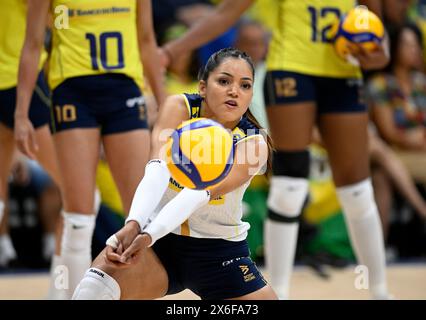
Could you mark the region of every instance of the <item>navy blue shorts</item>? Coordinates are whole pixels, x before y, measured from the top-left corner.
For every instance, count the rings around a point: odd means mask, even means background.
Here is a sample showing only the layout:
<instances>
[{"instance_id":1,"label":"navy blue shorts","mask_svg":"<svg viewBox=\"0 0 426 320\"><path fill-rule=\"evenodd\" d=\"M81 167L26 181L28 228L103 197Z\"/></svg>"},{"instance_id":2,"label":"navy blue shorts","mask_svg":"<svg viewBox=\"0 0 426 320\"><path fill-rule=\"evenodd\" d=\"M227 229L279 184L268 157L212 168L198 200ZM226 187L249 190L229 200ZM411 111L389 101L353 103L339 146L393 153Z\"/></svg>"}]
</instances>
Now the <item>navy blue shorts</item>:
<instances>
[{"instance_id":1,"label":"navy blue shorts","mask_svg":"<svg viewBox=\"0 0 426 320\"><path fill-rule=\"evenodd\" d=\"M147 121L147 115L145 102L140 89L132 79L122 74L105 74L101 75L84 76L67 79L53 90L52 100L54 119L53 131L58 132L69 129L80 128L96 128L100 127L103 135L148 128Z\"/></svg>"},{"instance_id":2,"label":"navy blue shorts","mask_svg":"<svg viewBox=\"0 0 426 320\"><path fill-rule=\"evenodd\" d=\"M268 71L265 77L264 86L264 94L266 106L291 104L311 101L316 102L317 108L317 113L321 114L326 113L366 112L366 105L361 101L362 97L361 88L362 90L362 79L319 77L286 71Z\"/></svg>"},{"instance_id":3,"label":"navy blue shorts","mask_svg":"<svg viewBox=\"0 0 426 320\"><path fill-rule=\"evenodd\" d=\"M171 233L159 240L153 245L153 249L166 269L169 280L169 286L167 294L174 294L188 288L203 299L228 299L242 296L256 291L264 287L267 283L250 257L247 240L236 242L219 239L196 238L176 235Z\"/></svg>"},{"instance_id":4,"label":"navy blue shorts","mask_svg":"<svg viewBox=\"0 0 426 320\"><path fill-rule=\"evenodd\" d=\"M30 104L29 117L34 127L37 128L45 125L49 123L51 118L50 113L50 94L43 72L40 72L36 84L35 90L34 90ZM14 126L14 116L16 104L16 87L4 90L0 90L0 122L13 130Z\"/></svg>"}]
</instances>

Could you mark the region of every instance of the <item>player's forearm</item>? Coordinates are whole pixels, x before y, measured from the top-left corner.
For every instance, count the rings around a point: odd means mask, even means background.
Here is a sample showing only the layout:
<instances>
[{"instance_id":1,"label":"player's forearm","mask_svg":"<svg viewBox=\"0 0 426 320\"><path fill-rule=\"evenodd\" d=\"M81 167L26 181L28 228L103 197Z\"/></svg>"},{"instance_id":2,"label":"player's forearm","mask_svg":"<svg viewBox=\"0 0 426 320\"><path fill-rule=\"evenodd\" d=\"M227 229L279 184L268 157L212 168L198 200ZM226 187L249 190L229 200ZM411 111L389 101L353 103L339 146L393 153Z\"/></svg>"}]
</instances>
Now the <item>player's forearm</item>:
<instances>
[{"instance_id":1,"label":"player's forearm","mask_svg":"<svg viewBox=\"0 0 426 320\"><path fill-rule=\"evenodd\" d=\"M30 43L24 45L22 52L20 61L18 74L17 95L16 99L17 103L16 106L15 117L27 117L28 115L30 104L31 99L37 79L38 75L38 68L42 47L42 46L35 43Z\"/></svg>"},{"instance_id":2,"label":"player's forearm","mask_svg":"<svg viewBox=\"0 0 426 320\"><path fill-rule=\"evenodd\" d=\"M151 39L152 43L151 43L143 48L141 48L141 58L143 63L144 69L144 73L149 82L149 84L154 95L158 106L162 105L164 101L166 96L164 86L164 80L163 71L159 69L160 64L161 65L158 54L158 48L155 42L155 39Z\"/></svg>"},{"instance_id":3,"label":"player's forearm","mask_svg":"<svg viewBox=\"0 0 426 320\"><path fill-rule=\"evenodd\" d=\"M165 49L170 54L171 58L184 52L189 52L214 39L222 34L234 24L236 23L240 16L255 0L224 0L214 11L198 22L183 36L176 40L172 41L165 45Z\"/></svg>"},{"instance_id":4,"label":"player's forearm","mask_svg":"<svg viewBox=\"0 0 426 320\"><path fill-rule=\"evenodd\" d=\"M138 186L134 195L129 214L126 222L133 221L138 222L141 231L145 227L148 222L150 217L161 200L168 186L170 175L165 162L158 159L153 159L146 165L145 174Z\"/></svg>"},{"instance_id":5,"label":"player's forearm","mask_svg":"<svg viewBox=\"0 0 426 320\"><path fill-rule=\"evenodd\" d=\"M163 208L155 218L143 231L149 234L152 240L151 246L159 239L171 232L179 226L193 214L197 210L205 205L207 205L210 199L210 193L205 190L194 190L185 188Z\"/></svg>"}]
</instances>

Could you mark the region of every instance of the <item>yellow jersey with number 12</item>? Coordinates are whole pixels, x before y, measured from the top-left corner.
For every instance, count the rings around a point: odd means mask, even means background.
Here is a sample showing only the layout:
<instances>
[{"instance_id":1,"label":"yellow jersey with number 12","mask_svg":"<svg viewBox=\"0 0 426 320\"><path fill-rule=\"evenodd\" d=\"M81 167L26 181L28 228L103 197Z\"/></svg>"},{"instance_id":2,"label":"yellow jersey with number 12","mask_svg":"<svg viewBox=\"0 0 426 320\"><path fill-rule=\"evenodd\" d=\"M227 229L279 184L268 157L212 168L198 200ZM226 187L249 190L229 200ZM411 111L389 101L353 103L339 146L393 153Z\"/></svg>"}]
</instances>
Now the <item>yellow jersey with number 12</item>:
<instances>
[{"instance_id":1,"label":"yellow jersey with number 12","mask_svg":"<svg viewBox=\"0 0 426 320\"><path fill-rule=\"evenodd\" d=\"M272 40L270 44L267 65L267 70L282 70L296 72L309 75L325 77L344 78L357 78L361 77L361 72L359 68L350 64L338 57L334 49L330 32L333 24L343 15L356 5L354 0L276 0L279 13L277 24L274 28Z\"/></svg>"},{"instance_id":2,"label":"yellow jersey with number 12","mask_svg":"<svg viewBox=\"0 0 426 320\"><path fill-rule=\"evenodd\" d=\"M25 37L26 28L27 0L0 0L0 82L0 90L8 89L16 86L17 84L18 71L21 52ZM43 49L39 65L39 69L40 71L46 59L46 53Z\"/></svg>"},{"instance_id":3,"label":"yellow jersey with number 12","mask_svg":"<svg viewBox=\"0 0 426 320\"><path fill-rule=\"evenodd\" d=\"M54 17L54 22L52 44L52 51L50 61L49 84L52 90L66 79L73 77L111 73L121 73L133 78L139 86L142 86L142 65L140 59L137 30L137 0L52 0L52 10Z\"/></svg>"}]
</instances>

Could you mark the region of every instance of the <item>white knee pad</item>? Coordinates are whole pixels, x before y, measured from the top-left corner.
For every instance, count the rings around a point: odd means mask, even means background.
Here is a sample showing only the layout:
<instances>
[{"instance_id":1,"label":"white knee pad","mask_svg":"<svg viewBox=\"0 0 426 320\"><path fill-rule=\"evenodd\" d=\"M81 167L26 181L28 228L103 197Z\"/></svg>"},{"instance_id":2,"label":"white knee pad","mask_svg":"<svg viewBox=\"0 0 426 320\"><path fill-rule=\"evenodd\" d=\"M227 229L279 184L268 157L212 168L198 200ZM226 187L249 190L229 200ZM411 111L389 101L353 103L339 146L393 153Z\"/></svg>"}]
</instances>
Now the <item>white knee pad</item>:
<instances>
[{"instance_id":1,"label":"white knee pad","mask_svg":"<svg viewBox=\"0 0 426 320\"><path fill-rule=\"evenodd\" d=\"M374 197L374 193L371 181L372 180L368 178L358 183L351 185L337 188L337 194L344 212L348 219L361 219L366 217L372 214L376 214L377 210Z\"/></svg>"},{"instance_id":2,"label":"white knee pad","mask_svg":"<svg viewBox=\"0 0 426 320\"><path fill-rule=\"evenodd\" d=\"M90 268L85 274L85 275L77 287L72 297L72 300L119 300L121 293L119 285L116 280L107 274L103 271L97 268Z\"/></svg>"},{"instance_id":3,"label":"white knee pad","mask_svg":"<svg viewBox=\"0 0 426 320\"><path fill-rule=\"evenodd\" d=\"M63 212L64 220L64 226L61 246L62 250L69 252L79 252L88 250L90 251L93 232L94 231L96 215L88 215Z\"/></svg>"},{"instance_id":4,"label":"white knee pad","mask_svg":"<svg viewBox=\"0 0 426 320\"><path fill-rule=\"evenodd\" d=\"M308 180L303 178L295 178L283 176L273 176L271 179L268 199L267 203L269 209L273 210L276 213L288 217L297 217L300 213L305 199L308 192Z\"/></svg>"},{"instance_id":5,"label":"white knee pad","mask_svg":"<svg viewBox=\"0 0 426 320\"><path fill-rule=\"evenodd\" d=\"M2 217L3 219L5 205L3 201L0 200L0 224L2 221Z\"/></svg>"},{"instance_id":6,"label":"white knee pad","mask_svg":"<svg viewBox=\"0 0 426 320\"><path fill-rule=\"evenodd\" d=\"M94 197L94 215L97 216L101 205L102 200L100 191L97 187L95 190Z\"/></svg>"}]
</instances>

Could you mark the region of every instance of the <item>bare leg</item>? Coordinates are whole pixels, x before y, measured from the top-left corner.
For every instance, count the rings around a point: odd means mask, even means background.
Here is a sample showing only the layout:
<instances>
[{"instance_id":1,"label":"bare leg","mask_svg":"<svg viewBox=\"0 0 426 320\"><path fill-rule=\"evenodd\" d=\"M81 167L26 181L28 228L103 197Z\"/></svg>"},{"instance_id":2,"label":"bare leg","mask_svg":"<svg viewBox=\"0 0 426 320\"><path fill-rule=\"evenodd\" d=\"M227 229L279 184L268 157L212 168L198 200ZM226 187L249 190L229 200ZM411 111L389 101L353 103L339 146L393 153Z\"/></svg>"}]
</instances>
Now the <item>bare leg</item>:
<instances>
[{"instance_id":1,"label":"bare leg","mask_svg":"<svg viewBox=\"0 0 426 320\"><path fill-rule=\"evenodd\" d=\"M135 191L144 174L144 168L149 159L150 147L150 135L148 130L134 130L127 132L107 135L103 137L105 152L112 174L120 194L125 212L128 214Z\"/></svg>"},{"instance_id":2,"label":"bare leg","mask_svg":"<svg viewBox=\"0 0 426 320\"><path fill-rule=\"evenodd\" d=\"M100 269L104 271L118 282L121 290L121 299L154 299L162 297L167 293L168 285L168 278L167 273L162 264L152 249L148 248L141 256L136 264L130 267L124 268L119 268L109 261L106 257L105 250L103 250L93 262L92 266Z\"/></svg>"},{"instance_id":3,"label":"bare leg","mask_svg":"<svg viewBox=\"0 0 426 320\"><path fill-rule=\"evenodd\" d=\"M13 135L13 131L0 123L0 202L2 202L3 209L0 213L0 265L7 265L8 262L16 257L16 253L8 233L9 230L8 225L8 210L6 204L8 197L8 179L11 168L15 147Z\"/></svg>"},{"instance_id":4,"label":"bare leg","mask_svg":"<svg viewBox=\"0 0 426 320\"><path fill-rule=\"evenodd\" d=\"M426 202L417 190L414 183L413 179L405 166L390 148L374 134L370 133L369 137L371 158L373 162L383 168L391 179L393 183L401 193L424 219L426 219Z\"/></svg>"},{"instance_id":5,"label":"bare leg","mask_svg":"<svg viewBox=\"0 0 426 320\"><path fill-rule=\"evenodd\" d=\"M63 264L68 267L69 275L69 288L64 288L70 299L75 288L84 275L85 271L89 268L91 260L91 243L95 222L95 216L93 212L94 204L95 180L97 162L99 157L100 137L98 129L72 129L70 130L65 130L54 135L54 137L60 170L63 178L62 184L64 215L64 232L62 237L61 250L61 256Z\"/></svg>"},{"instance_id":6,"label":"bare leg","mask_svg":"<svg viewBox=\"0 0 426 320\"><path fill-rule=\"evenodd\" d=\"M374 193L370 179L369 168L368 131L367 132L368 117L366 113L342 113L340 114L321 114L319 128L325 143L328 153L335 183L337 187L337 193L345 215L345 220L348 227L352 245L359 262L367 267L369 271L370 289L373 299L385 299L389 297L387 289L384 245L383 234L378 210L374 198Z\"/></svg>"},{"instance_id":7,"label":"bare leg","mask_svg":"<svg viewBox=\"0 0 426 320\"><path fill-rule=\"evenodd\" d=\"M274 155L273 175L271 179L268 200L268 217L265 222L265 252L266 264L270 277L271 285L281 299L287 299L289 295L289 287L294 261L299 223L299 219L304 201L308 192L309 155L307 148L311 140L311 136L316 114L316 106L314 102L309 101L301 103L273 106L267 108L268 119L274 144L277 151Z\"/></svg>"}]
</instances>

